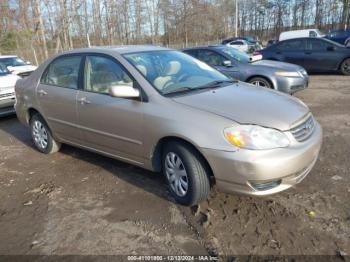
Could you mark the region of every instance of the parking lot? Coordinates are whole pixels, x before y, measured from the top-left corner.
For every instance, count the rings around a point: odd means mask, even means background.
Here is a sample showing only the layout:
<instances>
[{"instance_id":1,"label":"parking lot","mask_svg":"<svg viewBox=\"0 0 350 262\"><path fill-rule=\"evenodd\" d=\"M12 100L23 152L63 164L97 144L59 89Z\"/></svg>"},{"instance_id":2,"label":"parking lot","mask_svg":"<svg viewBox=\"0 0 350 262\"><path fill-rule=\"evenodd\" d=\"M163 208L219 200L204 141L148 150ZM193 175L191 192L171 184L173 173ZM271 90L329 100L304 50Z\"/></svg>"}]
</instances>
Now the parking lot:
<instances>
[{"instance_id":1,"label":"parking lot","mask_svg":"<svg viewBox=\"0 0 350 262\"><path fill-rule=\"evenodd\" d=\"M21 125L14 116L0 119L0 208L0 254L155 254L205 254L236 255L243 254L276 255L323 254L343 256L350 253L350 90L348 77L336 75L312 75L308 89L297 94L311 109L316 118L324 128L324 137L322 150L316 166L305 180L295 187L280 194L262 198L255 198L224 194L213 190L210 199L197 207L188 208L178 205L170 198L161 175L92 153L65 145L60 152L52 155L43 155L34 149L28 129Z\"/></svg>"}]
</instances>

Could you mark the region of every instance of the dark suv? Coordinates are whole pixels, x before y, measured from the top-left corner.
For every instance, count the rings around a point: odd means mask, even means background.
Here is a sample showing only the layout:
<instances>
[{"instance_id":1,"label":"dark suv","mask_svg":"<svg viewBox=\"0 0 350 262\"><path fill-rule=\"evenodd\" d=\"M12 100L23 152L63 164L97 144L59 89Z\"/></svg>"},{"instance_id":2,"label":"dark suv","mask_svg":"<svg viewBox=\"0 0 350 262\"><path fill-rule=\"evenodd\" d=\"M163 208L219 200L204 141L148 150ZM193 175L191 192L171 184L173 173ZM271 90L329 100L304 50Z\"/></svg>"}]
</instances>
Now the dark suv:
<instances>
[{"instance_id":1,"label":"dark suv","mask_svg":"<svg viewBox=\"0 0 350 262\"><path fill-rule=\"evenodd\" d=\"M343 45L350 46L350 29L346 29L348 30L336 30L332 31L326 35L326 38L330 40L334 41Z\"/></svg>"}]
</instances>

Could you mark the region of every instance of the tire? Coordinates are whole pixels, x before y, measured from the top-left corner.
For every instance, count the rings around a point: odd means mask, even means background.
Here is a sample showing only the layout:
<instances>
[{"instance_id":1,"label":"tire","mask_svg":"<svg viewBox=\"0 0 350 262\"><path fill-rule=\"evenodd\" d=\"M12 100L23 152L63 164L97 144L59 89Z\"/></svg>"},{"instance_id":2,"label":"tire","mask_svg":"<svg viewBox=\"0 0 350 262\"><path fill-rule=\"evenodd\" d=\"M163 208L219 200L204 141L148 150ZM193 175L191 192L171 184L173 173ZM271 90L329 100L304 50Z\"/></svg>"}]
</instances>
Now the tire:
<instances>
[{"instance_id":1,"label":"tire","mask_svg":"<svg viewBox=\"0 0 350 262\"><path fill-rule=\"evenodd\" d=\"M349 76L350 74L350 58L345 59L341 64L340 67L340 72L344 75L345 75Z\"/></svg>"},{"instance_id":2,"label":"tire","mask_svg":"<svg viewBox=\"0 0 350 262\"><path fill-rule=\"evenodd\" d=\"M273 87L270 82L266 79L261 77L254 77L248 81L248 83L261 87L270 88L268 89L273 89Z\"/></svg>"},{"instance_id":3,"label":"tire","mask_svg":"<svg viewBox=\"0 0 350 262\"><path fill-rule=\"evenodd\" d=\"M31 117L30 122L30 126L32 138L34 142L36 149L42 153L47 154L55 153L56 152L60 150L61 144L54 139L52 135L51 131L45 121L40 115L41 114L35 114Z\"/></svg>"},{"instance_id":4,"label":"tire","mask_svg":"<svg viewBox=\"0 0 350 262\"><path fill-rule=\"evenodd\" d=\"M166 179L171 194L177 202L183 205L191 206L197 204L206 199L207 199L210 191L209 170L203 158L192 148L184 143L176 142L171 142L165 145L162 156L162 171ZM187 190L185 185L187 181Z\"/></svg>"}]
</instances>

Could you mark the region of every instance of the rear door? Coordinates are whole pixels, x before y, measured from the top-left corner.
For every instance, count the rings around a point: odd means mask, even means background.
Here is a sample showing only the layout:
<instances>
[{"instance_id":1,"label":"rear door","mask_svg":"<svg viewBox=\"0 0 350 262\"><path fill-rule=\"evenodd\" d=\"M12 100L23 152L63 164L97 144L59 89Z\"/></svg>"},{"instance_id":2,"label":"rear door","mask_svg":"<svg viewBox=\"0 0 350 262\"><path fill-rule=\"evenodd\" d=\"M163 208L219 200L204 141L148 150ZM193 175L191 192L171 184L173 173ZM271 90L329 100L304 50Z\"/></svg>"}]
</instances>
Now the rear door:
<instances>
[{"instance_id":1,"label":"rear door","mask_svg":"<svg viewBox=\"0 0 350 262\"><path fill-rule=\"evenodd\" d=\"M63 140L80 143L81 139L81 133L77 125L77 121L76 100L81 73L80 73L82 65L82 55L66 55L55 59L47 68L44 72L39 84L36 89L36 96L40 106L40 110L43 116L56 136Z\"/></svg>"},{"instance_id":2,"label":"rear door","mask_svg":"<svg viewBox=\"0 0 350 262\"><path fill-rule=\"evenodd\" d=\"M291 39L293 40L288 40L278 43L274 49L274 57L277 60L290 63L299 65L305 67L305 60L304 62L305 54L305 40L303 39Z\"/></svg>"},{"instance_id":3,"label":"rear door","mask_svg":"<svg viewBox=\"0 0 350 262\"><path fill-rule=\"evenodd\" d=\"M131 85L138 89L137 83L120 63L113 57L96 54L86 55L84 70L84 84L77 96L77 106L79 125L82 129L86 146L130 162L143 163L143 114L144 102L136 99L119 98L109 95L109 89L111 86L126 85Z\"/></svg>"}]
</instances>

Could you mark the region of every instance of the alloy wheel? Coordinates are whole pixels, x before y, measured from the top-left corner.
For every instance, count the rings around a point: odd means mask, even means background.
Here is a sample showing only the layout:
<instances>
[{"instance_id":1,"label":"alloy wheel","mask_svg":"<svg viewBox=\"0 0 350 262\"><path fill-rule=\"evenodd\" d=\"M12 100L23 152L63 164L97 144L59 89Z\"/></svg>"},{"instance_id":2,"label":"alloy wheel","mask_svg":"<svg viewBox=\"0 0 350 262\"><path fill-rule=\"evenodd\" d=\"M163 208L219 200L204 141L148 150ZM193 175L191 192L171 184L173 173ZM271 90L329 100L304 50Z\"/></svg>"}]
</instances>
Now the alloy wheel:
<instances>
[{"instance_id":1,"label":"alloy wheel","mask_svg":"<svg viewBox=\"0 0 350 262\"><path fill-rule=\"evenodd\" d=\"M342 71L348 74L350 74L350 59L347 59L343 62L342 67Z\"/></svg>"},{"instance_id":2,"label":"alloy wheel","mask_svg":"<svg viewBox=\"0 0 350 262\"><path fill-rule=\"evenodd\" d=\"M264 82L257 80L253 81L252 80L251 84L262 87L267 87L267 86Z\"/></svg>"},{"instance_id":3,"label":"alloy wheel","mask_svg":"<svg viewBox=\"0 0 350 262\"><path fill-rule=\"evenodd\" d=\"M35 144L40 148L45 150L48 144L48 135L47 131L45 127L40 121L36 120L35 120L33 124L32 131L33 136Z\"/></svg>"},{"instance_id":4,"label":"alloy wheel","mask_svg":"<svg viewBox=\"0 0 350 262\"><path fill-rule=\"evenodd\" d=\"M165 160L165 168L167 179L171 188L176 195L180 197L182 197L186 195L188 191L189 182L187 173L184 165L181 159L177 154L173 152L170 152L166 155Z\"/></svg>"}]
</instances>

